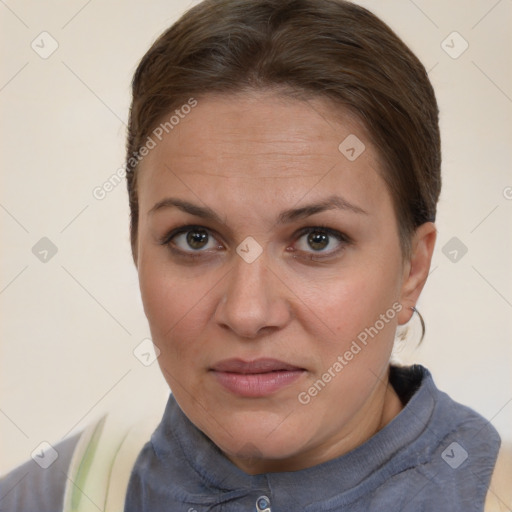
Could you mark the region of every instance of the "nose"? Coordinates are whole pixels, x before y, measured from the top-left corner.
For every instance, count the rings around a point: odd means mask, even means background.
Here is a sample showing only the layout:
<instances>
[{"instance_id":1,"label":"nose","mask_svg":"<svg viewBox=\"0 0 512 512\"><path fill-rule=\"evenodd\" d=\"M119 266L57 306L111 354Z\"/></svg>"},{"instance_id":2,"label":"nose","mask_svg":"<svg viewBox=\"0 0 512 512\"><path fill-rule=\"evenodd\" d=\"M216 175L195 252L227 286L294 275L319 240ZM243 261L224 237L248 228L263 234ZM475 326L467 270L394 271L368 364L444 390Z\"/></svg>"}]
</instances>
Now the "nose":
<instances>
[{"instance_id":1,"label":"nose","mask_svg":"<svg viewBox=\"0 0 512 512\"><path fill-rule=\"evenodd\" d=\"M215 321L224 328L233 331L239 338L253 339L283 327L288 323L291 317L290 305L286 297L286 288L275 273L269 268L267 256L264 251L256 260L249 263L236 255L233 269L226 276L224 293L215 311Z\"/></svg>"}]
</instances>

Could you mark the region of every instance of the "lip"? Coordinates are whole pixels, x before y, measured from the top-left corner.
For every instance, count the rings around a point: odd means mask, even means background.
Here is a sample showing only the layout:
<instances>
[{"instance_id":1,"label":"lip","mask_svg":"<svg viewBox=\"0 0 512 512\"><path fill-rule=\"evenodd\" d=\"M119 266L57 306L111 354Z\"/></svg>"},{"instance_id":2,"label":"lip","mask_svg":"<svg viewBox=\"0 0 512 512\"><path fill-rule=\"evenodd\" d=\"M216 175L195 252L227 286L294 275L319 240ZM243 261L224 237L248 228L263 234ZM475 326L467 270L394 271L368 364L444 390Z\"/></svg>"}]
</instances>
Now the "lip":
<instances>
[{"instance_id":1,"label":"lip","mask_svg":"<svg viewBox=\"0 0 512 512\"><path fill-rule=\"evenodd\" d=\"M262 397L270 395L293 383L305 373L305 369L290 364L277 359L265 358L261 358L253 361L245 361L241 359L230 359L221 361L217 363L210 369L217 381L227 390L236 395L244 397Z\"/></svg>"}]
</instances>

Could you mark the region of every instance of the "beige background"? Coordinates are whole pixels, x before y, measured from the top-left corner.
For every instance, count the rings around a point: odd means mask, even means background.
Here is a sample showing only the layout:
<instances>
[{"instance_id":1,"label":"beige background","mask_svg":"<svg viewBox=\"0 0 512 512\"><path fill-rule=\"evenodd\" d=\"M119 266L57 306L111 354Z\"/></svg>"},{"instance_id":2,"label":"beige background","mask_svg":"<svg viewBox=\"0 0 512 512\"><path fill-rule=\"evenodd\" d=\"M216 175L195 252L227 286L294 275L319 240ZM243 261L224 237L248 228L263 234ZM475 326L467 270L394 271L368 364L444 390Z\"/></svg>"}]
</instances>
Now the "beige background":
<instances>
[{"instance_id":1,"label":"beige background","mask_svg":"<svg viewBox=\"0 0 512 512\"><path fill-rule=\"evenodd\" d=\"M0 1L1 58L0 89L2 164L0 191L1 255L0 286L1 324L0 473L25 460L43 440L55 444L64 437L83 428L103 412L122 404L129 415L163 408L168 391L157 365L144 366L132 353L149 334L138 293L137 277L129 251L127 200L124 181L99 200L92 193L122 167L130 81L137 63L156 36L190 5L189 1L173 0L145 2L141 0ZM512 194L511 153L512 115L511 36L512 2L491 0L370 0L361 2L387 21L424 62L438 95L441 110L444 184L439 209L439 235L430 278L419 305L427 324L427 336L419 350L399 350L398 358L427 365L440 388L490 419L505 439L512 441ZM45 241L31 250L42 237L48 237L59 251L44 262ZM44 59L31 46L44 54L55 45L45 31L59 44L56 52ZM460 244L467 246L467 253L461 257ZM445 245L455 236L457 246Z\"/></svg>"}]
</instances>

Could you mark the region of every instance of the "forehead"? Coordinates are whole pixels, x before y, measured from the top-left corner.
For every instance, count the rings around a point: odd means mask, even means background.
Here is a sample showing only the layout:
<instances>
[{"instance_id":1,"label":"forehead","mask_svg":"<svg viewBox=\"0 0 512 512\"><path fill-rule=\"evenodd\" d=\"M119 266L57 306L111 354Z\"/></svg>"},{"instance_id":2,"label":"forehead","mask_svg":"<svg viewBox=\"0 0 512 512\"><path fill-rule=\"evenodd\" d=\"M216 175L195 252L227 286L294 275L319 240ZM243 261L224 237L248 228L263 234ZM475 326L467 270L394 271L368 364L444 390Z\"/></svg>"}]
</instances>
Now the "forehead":
<instances>
[{"instance_id":1,"label":"forehead","mask_svg":"<svg viewBox=\"0 0 512 512\"><path fill-rule=\"evenodd\" d=\"M246 201L263 201L277 198L297 202L303 195L312 200L320 198L336 190L360 203L377 204L387 197L386 186L379 174L378 156L361 122L354 116L322 99L299 100L266 92L252 92L230 96L207 96L197 99L197 106L180 118L179 122L161 136L161 140L155 139L156 145L143 160L139 169L139 199L142 212L146 211L167 192L180 193L192 198L195 193L204 203L232 201L234 195Z\"/></svg>"}]
</instances>

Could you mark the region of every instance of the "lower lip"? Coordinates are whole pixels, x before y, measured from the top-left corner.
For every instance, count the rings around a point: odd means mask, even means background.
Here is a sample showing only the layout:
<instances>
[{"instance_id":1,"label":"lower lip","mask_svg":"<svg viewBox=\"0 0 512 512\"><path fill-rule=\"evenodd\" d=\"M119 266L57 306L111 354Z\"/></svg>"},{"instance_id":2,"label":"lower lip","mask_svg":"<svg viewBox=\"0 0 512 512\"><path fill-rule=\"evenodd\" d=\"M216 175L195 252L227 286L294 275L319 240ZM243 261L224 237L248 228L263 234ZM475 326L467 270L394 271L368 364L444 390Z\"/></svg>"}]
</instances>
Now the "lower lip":
<instances>
[{"instance_id":1,"label":"lower lip","mask_svg":"<svg viewBox=\"0 0 512 512\"><path fill-rule=\"evenodd\" d=\"M279 371L256 374L245 374L216 371L213 372L218 382L226 389L234 394L244 397L262 397L270 395L291 384L301 377L305 370L292 370L290 371Z\"/></svg>"}]
</instances>

